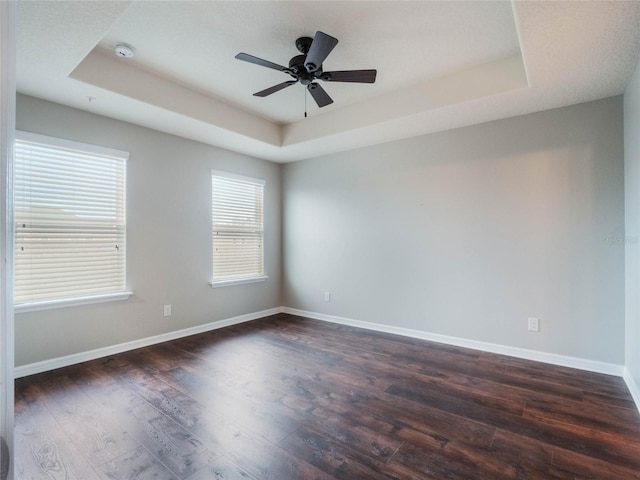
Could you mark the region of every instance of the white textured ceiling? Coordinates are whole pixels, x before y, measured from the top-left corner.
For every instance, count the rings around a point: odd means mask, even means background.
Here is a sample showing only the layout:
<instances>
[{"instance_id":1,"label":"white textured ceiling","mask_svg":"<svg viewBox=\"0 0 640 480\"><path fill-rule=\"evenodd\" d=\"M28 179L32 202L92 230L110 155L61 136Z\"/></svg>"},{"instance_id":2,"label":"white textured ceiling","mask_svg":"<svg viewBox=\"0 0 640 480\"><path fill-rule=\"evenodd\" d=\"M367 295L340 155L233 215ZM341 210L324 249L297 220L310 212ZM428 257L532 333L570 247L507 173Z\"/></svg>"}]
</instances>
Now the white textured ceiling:
<instances>
[{"instance_id":1,"label":"white textured ceiling","mask_svg":"<svg viewBox=\"0 0 640 480\"><path fill-rule=\"evenodd\" d=\"M271 160L286 162L425 133L622 94L640 53L640 2L562 2L302 1L292 2L192 1L74 2L20 1L18 8L17 91ZM324 63L325 70L377 68L376 84L324 83L335 103L320 110L308 97L309 118L304 119L304 88L299 84L262 99L251 94L289 79L286 74L233 59L241 51L284 65L298 53L293 43L298 36L312 36L317 29L339 38L339 43ZM115 58L113 46L123 41L137 48L133 59ZM97 99L89 104L87 95Z\"/></svg>"}]
</instances>

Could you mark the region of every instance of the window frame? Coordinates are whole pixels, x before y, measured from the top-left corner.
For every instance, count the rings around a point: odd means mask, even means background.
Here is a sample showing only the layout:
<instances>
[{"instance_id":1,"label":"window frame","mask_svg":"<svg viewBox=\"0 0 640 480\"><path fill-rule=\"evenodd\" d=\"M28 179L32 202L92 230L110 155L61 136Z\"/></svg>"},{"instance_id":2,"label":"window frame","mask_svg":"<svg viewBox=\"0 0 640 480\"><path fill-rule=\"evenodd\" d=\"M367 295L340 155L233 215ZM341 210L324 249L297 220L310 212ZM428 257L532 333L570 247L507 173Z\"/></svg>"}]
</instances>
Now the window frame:
<instances>
[{"instance_id":1,"label":"window frame","mask_svg":"<svg viewBox=\"0 0 640 480\"><path fill-rule=\"evenodd\" d=\"M214 169L210 169L210 184L211 188L210 195L211 208L210 215L211 252L212 254L211 263L212 273L209 285L213 288L261 282L265 282L268 278L265 259L265 236L264 220L266 208L265 198L266 180ZM214 229L213 220L213 178L216 177L254 184L262 187L262 223L261 227L262 237L262 274L224 278L214 278L214 270L215 254L213 244Z\"/></svg>"},{"instance_id":2,"label":"window frame","mask_svg":"<svg viewBox=\"0 0 640 480\"><path fill-rule=\"evenodd\" d=\"M110 292L52 298L48 298L29 300L16 304L14 296L14 311L18 313L67 307L123 300L127 299L134 293L126 288L127 278L127 268L126 247L123 264L124 289ZM124 175L123 191L124 225L124 237L126 246L127 228L126 200L127 162L129 158L129 152L114 149L51 136L16 130L15 140L42 144L49 147L74 150L91 154L115 157L123 161ZM14 242L18 232L16 228L14 235Z\"/></svg>"}]
</instances>

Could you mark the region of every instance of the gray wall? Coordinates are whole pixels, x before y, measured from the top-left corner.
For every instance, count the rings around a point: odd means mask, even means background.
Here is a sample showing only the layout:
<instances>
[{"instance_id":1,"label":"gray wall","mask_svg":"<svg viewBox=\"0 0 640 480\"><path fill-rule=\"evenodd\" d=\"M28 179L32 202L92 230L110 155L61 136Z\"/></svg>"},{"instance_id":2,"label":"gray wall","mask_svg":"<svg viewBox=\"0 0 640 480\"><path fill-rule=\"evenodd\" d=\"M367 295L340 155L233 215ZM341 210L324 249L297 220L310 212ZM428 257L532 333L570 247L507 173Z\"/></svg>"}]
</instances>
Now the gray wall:
<instances>
[{"instance_id":1,"label":"gray wall","mask_svg":"<svg viewBox=\"0 0 640 480\"><path fill-rule=\"evenodd\" d=\"M624 205L622 97L617 97L435 134L286 165L283 175L284 304L293 308L458 337L618 364L624 363ZM527 317L540 317L540 333L527 332ZM323 301L324 291L332 292L332 302Z\"/></svg>"},{"instance_id":2,"label":"gray wall","mask_svg":"<svg viewBox=\"0 0 640 480\"><path fill-rule=\"evenodd\" d=\"M626 256L625 260L626 268L626 359L625 364L637 387L640 388L640 257L638 240L640 236L640 61L624 95L624 137L625 159L625 198Z\"/></svg>"},{"instance_id":3,"label":"gray wall","mask_svg":"<svg viewBox=\"0 0 640 480\"><path fill-rule=\"evenodd\" d=\"M280 306L281 276L281 204L280 165L249 157L166 134L29 97L19 96L17 102L17 129L129 151L130 157L127 168L127 282L134 295L127 301L100 304L18 314L15 319L16 333L15 346L17 366L121 343ZM265 179L265 247L266 271L269 278L266 282L212 289L208 284L211 274L210 169L217 169ZM172 317L163 317L163 304L173 304Z\"/></svg>"},{"instance_id":4,"label":"gray wall","mask_svg":"<svg viewBox=\"0 0 640 480\"><path fill-rule=\"evenodd\" d=\"M624 302L625 256L622 97L613 98L489 123L290 164L279 165L29 97L18 96L17 125L19 129L130 151L128 170L128 282L135 295L127 301L20 314L16 316L16 362L18 366L142 338L284 305L299 309L430 332L620 364L624 363L625 319ZM207 284L211 271L209 171L213 168L266 179L266 263L268 282L213 289ZM638 347L629 334L639 323L631 323L627 304L627 364L639 378ZM528 316L540 317L542 331L533 334L525 329ZM626 127L636 131L634 159L638 160L638 109ZM638 72L624 104L638 97ZM173 317L162 317L162 304L173 304ZM332 302L323 302L324 291L332 292ZM628 216L626 236L634 235ZM627 280L632 272L627 255Z\"/></svg>"}]
</instances>

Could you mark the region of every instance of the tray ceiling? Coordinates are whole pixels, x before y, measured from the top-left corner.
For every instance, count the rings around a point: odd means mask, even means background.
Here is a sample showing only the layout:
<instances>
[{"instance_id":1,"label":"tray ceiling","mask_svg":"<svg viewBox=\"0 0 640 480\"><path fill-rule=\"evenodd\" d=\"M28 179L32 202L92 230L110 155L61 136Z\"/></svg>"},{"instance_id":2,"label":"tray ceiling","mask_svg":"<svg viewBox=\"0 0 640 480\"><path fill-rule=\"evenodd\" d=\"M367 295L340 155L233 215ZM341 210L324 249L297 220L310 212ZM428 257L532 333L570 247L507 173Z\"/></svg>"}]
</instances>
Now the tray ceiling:
<instances>
[{"instance_id":1,"label":"tray ceiling","mask_svg":"<svg viewBox=\"0 0 640 480\"><path fill-rule=\"evenodd\" d=\"M262 2L210 1L55 2L25 1L18 4L17 88L20 92L278 162L292 161L406 137L622 94L640 53L640 2L476 2L332 1ZM308 97L308 118L304 119L304 88L299 84L262 99L251 94L289 79L286 74L233 59L241 51L284 65L298 53L293 43L298 36L312 36L318 29L340 39L337 46L325 62L325 70L377 68L376 84L324 83L335 103L320 110ZM113 47L122 41L136 47L134 58L116 58Z\"/></svg>"}]
</instances>

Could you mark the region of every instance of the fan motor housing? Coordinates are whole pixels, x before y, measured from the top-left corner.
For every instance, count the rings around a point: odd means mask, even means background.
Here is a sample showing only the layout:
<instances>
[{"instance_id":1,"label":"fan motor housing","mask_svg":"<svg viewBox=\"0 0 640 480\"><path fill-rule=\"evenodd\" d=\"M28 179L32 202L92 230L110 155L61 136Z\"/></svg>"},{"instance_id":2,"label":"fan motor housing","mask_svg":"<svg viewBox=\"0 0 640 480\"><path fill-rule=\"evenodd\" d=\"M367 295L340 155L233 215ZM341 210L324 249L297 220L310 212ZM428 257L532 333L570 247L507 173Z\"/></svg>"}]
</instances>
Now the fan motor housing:
<instances>
[{"instance_id":1,"label":"fan motor housing","mask_svg":"<svg viewBox=\"0 0 640 480\"><path fill-rule=\"evenodd\" d=\"M298 74L302 72L302 71L306 71L304 68L304 62L306 58L306 55L297 55L292 58L289 62L289 68L293 73Z\"/></svg>"},{"instance_id":2,"label":"fan motor housing","mask_svg":"<svg viewBox=\"0 0 640 480\"><path fill-rule=\"evenodd\" d=\"M322 73L322 66L314 72L308 72L305 66L306 55L298 55L292 58L289 62L289 69L293 77L300 81L300 83L304 85L308 85L313 82L313 80L319 77Z\"/></svg>"}]
</instances>

